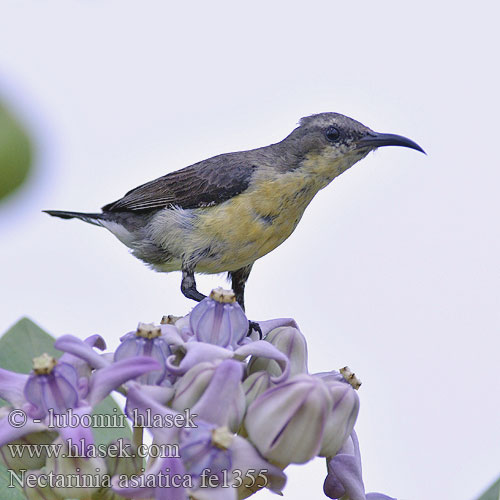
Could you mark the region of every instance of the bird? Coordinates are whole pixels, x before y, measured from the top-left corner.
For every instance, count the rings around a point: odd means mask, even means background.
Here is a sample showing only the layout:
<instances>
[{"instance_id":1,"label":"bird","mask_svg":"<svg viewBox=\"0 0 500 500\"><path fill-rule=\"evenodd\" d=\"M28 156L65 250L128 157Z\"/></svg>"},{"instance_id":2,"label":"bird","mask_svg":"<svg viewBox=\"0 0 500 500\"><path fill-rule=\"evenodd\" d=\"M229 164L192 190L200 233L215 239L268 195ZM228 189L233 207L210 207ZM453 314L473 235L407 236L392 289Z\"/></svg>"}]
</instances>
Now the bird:
<instances>
[{"instance_id":1,"label":"bird","mask_svg":"<svg viewBox=\"0 0 500 500\"><path fill-rule=\"evenodd\" d=\"M199 302L207 297L196 289L195 273L210 274L227 273L237 302L245 310L244 293L246 284L255 261L269 253L285 241L296 228L306 208L318 192L372 151L383 146L400 146L426 153L417 143L400 135L375 132L354 119L338 113L324 112L302 118L295 129L281 141L264 147L218 155L170 173L132 189L121 198L102 207L101 213L88 213L54 210L45 210L49 215L65 219L75 218L107 229L131 250L132 254L155 270L161 272L182 271L181 290L185 297Z\"/></svg>"}]
</instances>

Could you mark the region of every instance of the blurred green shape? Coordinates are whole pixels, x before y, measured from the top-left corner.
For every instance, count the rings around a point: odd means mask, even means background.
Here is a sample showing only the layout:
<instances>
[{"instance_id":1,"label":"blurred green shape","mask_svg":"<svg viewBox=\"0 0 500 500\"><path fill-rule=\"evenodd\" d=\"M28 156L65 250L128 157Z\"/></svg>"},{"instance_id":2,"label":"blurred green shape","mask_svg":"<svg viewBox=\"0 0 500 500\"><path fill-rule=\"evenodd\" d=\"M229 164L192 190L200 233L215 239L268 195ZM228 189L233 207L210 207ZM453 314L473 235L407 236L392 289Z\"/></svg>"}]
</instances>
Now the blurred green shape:
<instances>
[{"instance_id":1,"label":"blurred green shape","mask_svg":"<svg viewBox=\"0 0 500 500\"><path fill-rule=\"evenodd\" d=\"M486 492L482 494L478 500L499 500L500 496L500 479L498 479Z\"/></svg>"},{"instance_id":2,"label":"blurred green shape","mask_svg":"<svg viewBox=\"0 0 500 500\"><path fill-rule=\"evenodd\" d=\"M31 142L27 134L21 125L11 113L0 102L0 201L14 191L25 181L28 175L32 161L32 147Z\"/></svg>"},{"instance_id":3,"label":"blurred green shape","mask_svg":"<svg viewBox=\"0 0 500 500\"><path fill-rule=\"evenodd\" d=\"M1 496L2 500L26 500L26 497L21 489L15 479L11 481L10 474L7 468L2 464L0 464L0 489L2 497Z\"/></svg>"}]
</instances>

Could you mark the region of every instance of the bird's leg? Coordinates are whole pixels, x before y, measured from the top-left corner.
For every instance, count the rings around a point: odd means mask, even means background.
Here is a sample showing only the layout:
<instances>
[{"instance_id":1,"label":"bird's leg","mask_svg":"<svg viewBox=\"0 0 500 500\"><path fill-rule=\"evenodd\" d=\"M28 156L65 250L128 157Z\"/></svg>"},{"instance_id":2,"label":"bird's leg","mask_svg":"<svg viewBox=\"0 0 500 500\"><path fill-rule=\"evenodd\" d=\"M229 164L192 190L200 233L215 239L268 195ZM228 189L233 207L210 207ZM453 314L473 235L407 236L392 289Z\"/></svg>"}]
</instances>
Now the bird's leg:
<instances>
[{"instance_id":1,"label":"bird's leg","mask_svg":"<svg viewBox=\"0 0 500 500\"><path fill-rule=\"evenodd\" d=\"M244 301L244 293L246 281L247 281L253 265L253 263L249 265L232 272L228 273L231 280L232 285L232 289L235 294L237 302L238 302L243 310L245 310Z\"/></svg>"},{"instance_id":2,"label":"bird's leg","mask_svg":"<svg viewBox=\"0 0 500 500\"><path fill-rule=\"evenodd\" d=\"M207 297L199 292L196 287L196 283L194 275L194 269L187 267L183 267L182 271L182 275L181 290L184 296L195 301L199 302Z\"/></svg>"},{"instance_id":3,"label":"bird's leg","mask_svg":"<svg viewBox=\"0 0 500 500\"><path fill-rule=\"evenodd\" d=\"M233 272L228 273L231 279L232 285L232 289L235 294L237 302L238 302L243 310L245 310L244 301L244 293L246 281L247 281L253 265L253 263L245 267L239 269ZM249 327L248 336L254 331L258 332L261 339L262 339L262 332L260 327L258 323L253 321L249 321Z\"/></svg>"}]
</instances>

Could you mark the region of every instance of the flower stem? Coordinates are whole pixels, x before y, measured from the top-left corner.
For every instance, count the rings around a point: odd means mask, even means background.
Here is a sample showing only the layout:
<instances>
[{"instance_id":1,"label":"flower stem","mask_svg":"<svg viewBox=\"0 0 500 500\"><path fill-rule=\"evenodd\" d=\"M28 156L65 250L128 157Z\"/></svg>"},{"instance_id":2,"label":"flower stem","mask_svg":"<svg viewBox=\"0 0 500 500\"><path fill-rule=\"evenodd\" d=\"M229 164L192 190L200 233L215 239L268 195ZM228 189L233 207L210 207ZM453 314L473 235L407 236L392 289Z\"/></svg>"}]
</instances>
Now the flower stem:
<instances>
[{"instance_id":1,"label":"flower stem","mask_svg":"<svg viewBox=\"0 0 500 500\"><path fill-rule=\"evenodd\" d=\"M141 426L134 426L133 429L133 442L135 446L137 448L143 444L143 429L145 429Z\"/></svg>"}]
</instances>

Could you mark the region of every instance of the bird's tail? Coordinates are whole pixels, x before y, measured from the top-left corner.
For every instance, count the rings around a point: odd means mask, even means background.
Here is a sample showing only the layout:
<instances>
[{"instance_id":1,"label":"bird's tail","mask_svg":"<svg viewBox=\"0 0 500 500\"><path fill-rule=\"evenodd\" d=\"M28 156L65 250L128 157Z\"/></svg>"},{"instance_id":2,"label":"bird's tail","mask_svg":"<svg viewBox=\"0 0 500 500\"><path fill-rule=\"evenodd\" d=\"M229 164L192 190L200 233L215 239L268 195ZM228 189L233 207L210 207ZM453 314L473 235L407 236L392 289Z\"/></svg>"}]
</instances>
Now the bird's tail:
<instances>
[{"instance_id":1,"label":"bird's tail","mask_svg":"<svg viewBox=\"0 0 500 500\"><path fill-rule=\"evenodd\" d=\"M101 222L104 218L103 214L91 213L84 213L67 211L51 210L44 210L44 212L52 216L58 217L64 219L69 219L76 218L91 224L102 226Z\"/></svg>"}]
</instances>

